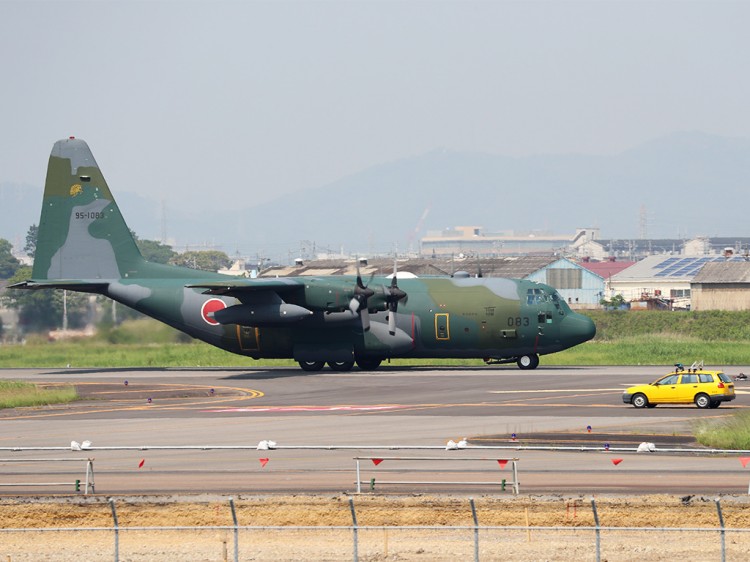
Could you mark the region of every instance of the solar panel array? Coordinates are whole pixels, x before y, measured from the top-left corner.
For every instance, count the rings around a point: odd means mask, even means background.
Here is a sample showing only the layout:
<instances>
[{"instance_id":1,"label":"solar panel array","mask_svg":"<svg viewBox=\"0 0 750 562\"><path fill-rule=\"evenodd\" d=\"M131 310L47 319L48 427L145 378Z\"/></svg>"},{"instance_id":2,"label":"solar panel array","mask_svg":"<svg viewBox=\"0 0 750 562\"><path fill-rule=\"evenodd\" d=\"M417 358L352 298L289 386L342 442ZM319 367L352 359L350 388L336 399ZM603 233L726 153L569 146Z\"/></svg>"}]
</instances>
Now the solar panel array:
<instances>
[{"instance_id":1,"label":"solar panel array","mask_svg":"<svg viewBox=\"0 0 750 562\"><path fill-rule=\"evenodd\" d=\"M728 259L723 257L689 257L685 258L677 257L672 257L665 260L654 266L654 270L660 270L654 275L657 277L691 277L697 274L698 272L706 263L718 261L733 261L737 262L746 261L741 257L736 256Z\"/></svg>"}]
</instances>

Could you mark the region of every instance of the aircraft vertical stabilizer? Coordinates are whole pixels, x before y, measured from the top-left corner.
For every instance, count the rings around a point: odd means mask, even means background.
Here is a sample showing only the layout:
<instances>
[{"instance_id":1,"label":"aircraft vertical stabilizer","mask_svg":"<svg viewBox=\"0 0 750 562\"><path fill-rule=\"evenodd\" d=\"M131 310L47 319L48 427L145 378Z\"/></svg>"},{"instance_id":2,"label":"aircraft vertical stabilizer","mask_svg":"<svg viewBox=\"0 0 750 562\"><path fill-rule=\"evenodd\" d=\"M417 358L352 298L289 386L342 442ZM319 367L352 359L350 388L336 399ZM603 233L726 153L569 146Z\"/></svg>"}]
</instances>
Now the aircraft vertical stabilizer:
<instances>
[{"instance_id":1,"label":"aircraft vertical stabilizer","mask_svg":"<svg viewBox=\"0 0 750 562\"><path fill-rule=\"evenodd\" d=\"M120 279L138 271L144 261L97 164L86 142L72 137L55 143L49 160L32 277L36 280L69 279Z\"/></svg>"}]
</instances>

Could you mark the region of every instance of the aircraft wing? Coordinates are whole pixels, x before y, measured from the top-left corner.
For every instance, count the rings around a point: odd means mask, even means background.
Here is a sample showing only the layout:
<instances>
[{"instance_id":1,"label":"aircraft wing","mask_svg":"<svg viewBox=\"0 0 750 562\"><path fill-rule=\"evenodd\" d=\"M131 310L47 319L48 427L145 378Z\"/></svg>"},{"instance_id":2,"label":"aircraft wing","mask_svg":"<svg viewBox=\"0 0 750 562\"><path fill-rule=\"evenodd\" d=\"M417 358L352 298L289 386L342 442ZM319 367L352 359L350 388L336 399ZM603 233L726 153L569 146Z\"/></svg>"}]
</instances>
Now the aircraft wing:
<instances>
[{"instance_id":1,"label":"aircraft wing","mask_svg":"<svg viewBox=\"0 0 750 562\"><path fill-rule=\"evenodd\" d=\"M186 285L187 288L204 289L203 294L238 297L245 296L252 293L267 291L272 291L281 294L289 292L297 291L304 288L304 284L298 280L291 278L251 279L238 279L228 278L227 281L214 281L202 283L190 284Z\"/></svg>"}]
</instances>

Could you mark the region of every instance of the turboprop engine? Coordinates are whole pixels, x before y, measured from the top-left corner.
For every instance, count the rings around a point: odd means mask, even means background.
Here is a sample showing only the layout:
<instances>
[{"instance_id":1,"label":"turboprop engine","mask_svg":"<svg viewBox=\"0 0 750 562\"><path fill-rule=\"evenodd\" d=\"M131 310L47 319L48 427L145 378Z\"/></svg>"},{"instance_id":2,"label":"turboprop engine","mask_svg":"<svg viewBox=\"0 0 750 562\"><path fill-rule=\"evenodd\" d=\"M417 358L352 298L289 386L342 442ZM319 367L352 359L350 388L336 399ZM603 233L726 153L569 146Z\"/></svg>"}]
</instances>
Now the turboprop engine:
<instances>
[{"instance_id":1,"label":"turboprop engine","mask_svg":"<svg viewBox=\"0 0 750 562\"><path fill-rule=\"evenodd\" d=\"M259 304L255 305L243 304L234 305L212 313L214 319L221 324L236 324L244 326L269 327L296 322L312 315L312 311L297 305L286 303L275 303L271 304Z\"/></svg>"}]
</instances>

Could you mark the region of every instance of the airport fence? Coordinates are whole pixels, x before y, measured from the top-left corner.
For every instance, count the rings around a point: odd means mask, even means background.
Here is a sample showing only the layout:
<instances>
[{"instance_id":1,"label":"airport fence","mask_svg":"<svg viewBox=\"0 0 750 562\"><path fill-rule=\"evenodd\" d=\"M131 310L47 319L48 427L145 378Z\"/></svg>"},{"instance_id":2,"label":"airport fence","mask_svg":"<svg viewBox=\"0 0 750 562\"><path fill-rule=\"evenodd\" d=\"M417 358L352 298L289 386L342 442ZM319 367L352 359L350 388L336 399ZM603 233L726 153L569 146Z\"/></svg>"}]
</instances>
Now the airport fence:
<instances>
[{"instance_id":1,"label":"airport fence","mask_svg":"<svg viewBox=\"0 0 750 562\"><path fill-rule=\"evenodd\" d=\"M502 526L481 524L474 500L469 498L467 508L471 523L459 525L360 525L355 498L348 498L351 523L347 525L240 525L234 500L228 499L232 525L180 526L141 526L120 524L116 502L110 498L111 526L85 527L0 528L0 558L10 561L42 559L52 561L86 560L90 561L203 560L312 560L452 560L501 560L580 559L615 562L637 559L641 561L676 559L746 560L750 549L750 528L726 527L720 499L714 500L716 525L700 527L601 526L596 499L568 506L566 517L594 521L594 525L555 526L530 524Z\"/></svg>"}]
</instances>

